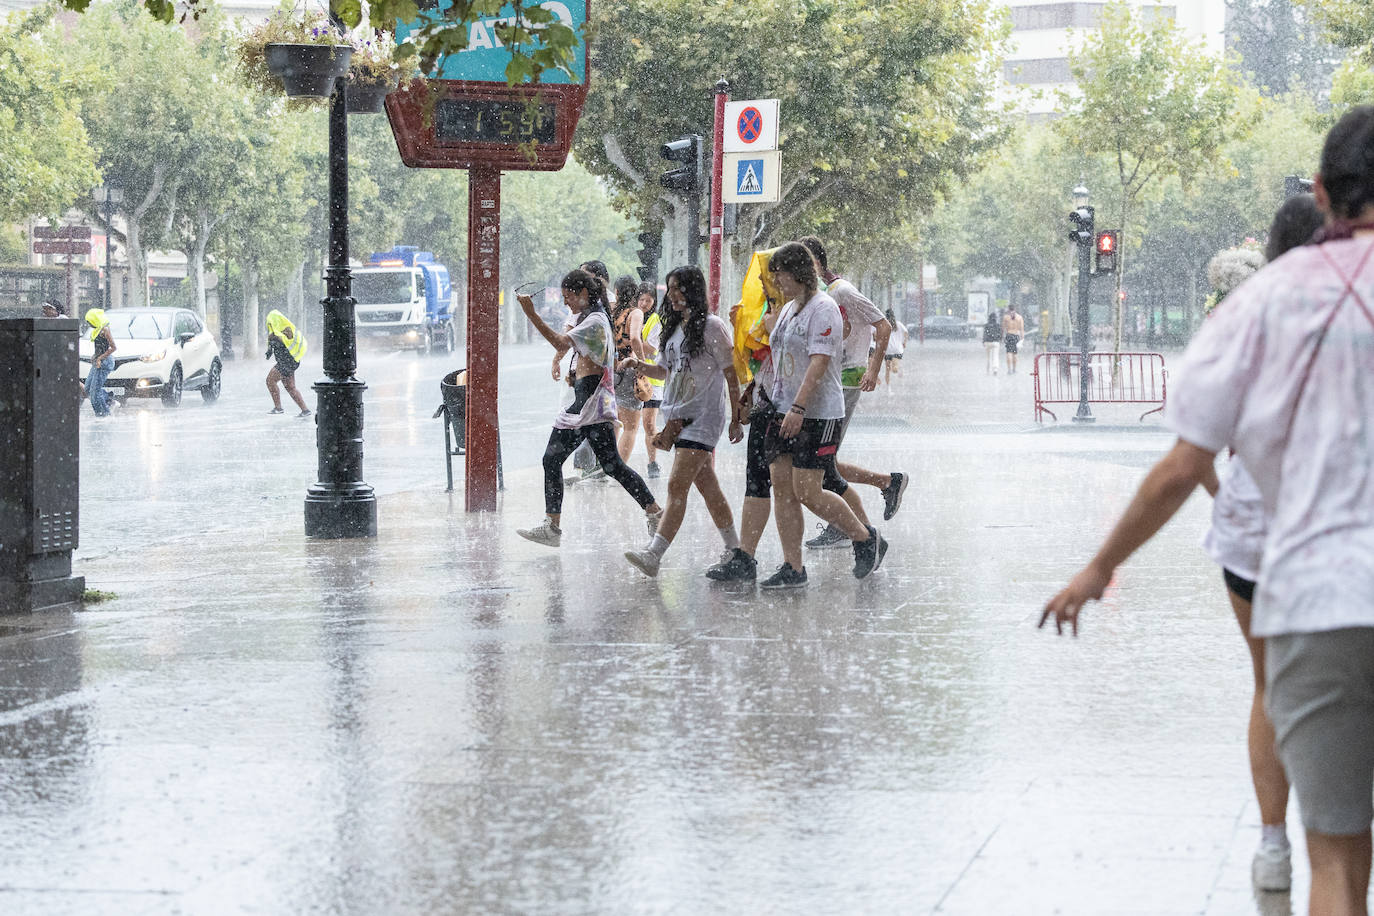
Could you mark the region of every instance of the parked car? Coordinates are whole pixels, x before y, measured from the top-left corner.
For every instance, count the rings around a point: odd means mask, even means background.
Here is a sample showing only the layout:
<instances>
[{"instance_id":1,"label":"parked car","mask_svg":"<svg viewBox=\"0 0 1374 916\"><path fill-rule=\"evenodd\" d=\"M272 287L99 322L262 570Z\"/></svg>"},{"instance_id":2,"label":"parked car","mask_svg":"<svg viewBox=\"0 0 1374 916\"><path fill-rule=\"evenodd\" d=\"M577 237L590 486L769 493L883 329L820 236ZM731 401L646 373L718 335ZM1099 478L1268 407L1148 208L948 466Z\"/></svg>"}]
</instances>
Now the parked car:
<instances>
[{"instance_id":1,"label":"parked car","mask_svg":"<svg viewBox=\"0 0 1374 916\"><path fill-rule=\"evenodd\" d=\"M956 339L967 339L973 336L974 329L969 326L963 318L945 315L930 315L925 318L924 329L925 336L929 338ZM918 339L921 332L921 326L919 322L914 322L907 325L912 340ZM981 324L976 330L981 331Z\"/></svg>"},{"instance_id":2,"label":"parked car","mask_svg":"<svg viewBox=\"0 0 1374 916\"><path fill-rule=\"evenodd\" d=\"M210 405L218 400L221 389L222 362L218 346L196 313L178 308L153 307L112 309L105 313L117 348L113 356L114 366L104 386L118 399L160 397L165 406L178 407L185 390L198 390L204 402ZM94 353L89 327L83 325L80 353L80 374L83 381L87 378Z\"/></svg>"}]
</instances>

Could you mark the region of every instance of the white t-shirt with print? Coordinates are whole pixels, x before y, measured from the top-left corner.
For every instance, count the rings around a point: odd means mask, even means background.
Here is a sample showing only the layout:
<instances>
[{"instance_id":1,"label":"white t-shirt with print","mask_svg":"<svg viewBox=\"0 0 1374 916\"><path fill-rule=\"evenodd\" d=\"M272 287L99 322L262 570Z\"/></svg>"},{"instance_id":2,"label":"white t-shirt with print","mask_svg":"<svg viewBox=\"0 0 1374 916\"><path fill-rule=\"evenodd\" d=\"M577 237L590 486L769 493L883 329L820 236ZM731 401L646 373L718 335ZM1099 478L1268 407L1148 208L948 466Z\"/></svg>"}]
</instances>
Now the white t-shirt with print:
<instances>
[{"instance_id":1,"label":"white t-shirt with print","mask_svg":"<svg viewBox=\"0 0 1374 916\"><path fill-rule=\"evenodd\" d=\"M1227 465L1217 494L1213 502L1212 523L1203 540L1203 548L1217 564L1237 575L1253 581L1258 579L1268 526L1264 514L1263 499L1258 487L1239 459L1233 456Z\"/></svg>"},{"instance_id":2,"label":"white t-shirt with print","mask_svg":"<svg viewBox=\"0 0 1374 916\"><path fill-rule=\"evenodd\" d=\"M812 356L823 355L830 357L828 365L806 404L805 419L842 419L845 413L843 393L840 380L842 352L843 322L837 305L827 293L818 292L803 306L798 308L796 302L789 302L780 314L770 338L774 375L771 398L778 412L786 413L791 407L804 380Z\"/></svg>"},{"instance_id":3,"label":"white t-shirt with print","mask_svg":"<svg viewBox=\"0 0 1374 916\"><path fill-rule=\"evenodd\" d=\"M850 327L849 334L845 336L841 369L847 369L867 365L873 338L873 324L886 318L884 313L866 297L849 281L843 278L838 278L827 287L826 292L842 310L842 315L848 320Z\"/></svg>"},{"instance_id":4,"label":"white t-shirt with print","mask_svg":"<svg viewBox=\"0 0 1374 916\"><path fill-rule=\"evenodd\" d=\"M663 390L662 416L664 423L676 419L691 421L678 438L714 447L729 423L730 412L724 369L733 366L733 342L729 326L716 315L707 317L701 350L690 356L685 351L685 328L681 325L675 329L664 346L660 364L670 371Z\"/></svg>"},{"instance_id":5,"label":"white t-shirt with print","mask_svg":"<svg viewBox=\"0 0 1374 916\"><path fill-rule=\"evenodd\" d=\"M1170 396L1166 421L1183 440L1213 452L1232 446L1258 485L1269 521L1252 618L1253 637L1374 626L1374 444L1369 417L1374 416L1374 240L1365 237L1293 249L1235 289L1207 320L1189 348ZM1365 305L1346 295L1346 277L1355 278L1353 286Z\"/></svg>"},{"instance_id":6,"label":"white t-shirt with print","mask_svg":"<svg viewBox=\"0 0 1374 916\"><path fill-rule=\"evenodd\" d=\"M610 366L612 356L612 337L609 319L603 311L597 310L588 314L567 331L574 350L580 356L585 356L602 368ZM571 414L565 409L557 413L553 426L559 429L572 429L615 420L616 415L614 389L611 385L609 373L603 372L596 393L589 397L578 414ZM576 400L573 394L566 406L570 406Z\"/></svg>"}]
</instances>

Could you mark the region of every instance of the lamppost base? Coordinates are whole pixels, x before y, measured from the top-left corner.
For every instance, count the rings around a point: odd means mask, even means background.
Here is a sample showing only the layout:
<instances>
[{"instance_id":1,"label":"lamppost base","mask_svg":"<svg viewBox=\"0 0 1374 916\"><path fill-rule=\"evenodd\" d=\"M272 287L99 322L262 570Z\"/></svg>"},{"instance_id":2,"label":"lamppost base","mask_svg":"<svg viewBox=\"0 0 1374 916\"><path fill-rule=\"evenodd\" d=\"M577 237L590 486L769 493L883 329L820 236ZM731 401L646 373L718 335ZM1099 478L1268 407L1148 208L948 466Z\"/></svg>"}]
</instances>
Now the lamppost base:
<instances>
[{"instance_id":1,"label":"lamppost base","mask_svg":"<svg viewBox=\"0 0 1374 916\"><path fill-rule=\"evenodd\" d=\"M1090 415L1080 416L1075 415L1072 419L1074 423L1094 423L1096 418Z\"/></svg>"},{"instance_id":2,"label":"lamppost base","mask_svg":"<svg viewBox=\"0 0 1374 916\"><path fill-rule=\"evenodd\" d=\"M377 537L377 504L373 488L366 484L331 486L317 483L308 488L305 504L305 532L307 537L323 539Z\"/></svg>"}]
</instances>

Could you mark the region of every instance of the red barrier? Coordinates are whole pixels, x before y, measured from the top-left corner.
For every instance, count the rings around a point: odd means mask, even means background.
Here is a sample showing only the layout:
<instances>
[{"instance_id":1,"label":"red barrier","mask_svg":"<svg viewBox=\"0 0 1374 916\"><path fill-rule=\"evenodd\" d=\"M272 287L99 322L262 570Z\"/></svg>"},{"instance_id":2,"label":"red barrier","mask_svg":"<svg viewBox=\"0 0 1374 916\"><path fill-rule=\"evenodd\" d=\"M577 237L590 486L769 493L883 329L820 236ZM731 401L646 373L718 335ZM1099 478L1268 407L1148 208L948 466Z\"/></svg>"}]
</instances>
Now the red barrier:
<instances>
[{"instance_id":1,"label":"red barrier","mask_svg":"<svg viewBox=\"0 0 1374 916\"><path fill-rule=\"evenodd\" d=\"M1167 375L1162 354L1146 352L1094 352L1089 354L1088 402L1102 404L1158 404L1139 418L1164 410L1167 390ZM1036 355L1033 371L1036 422L1041 422L1045 413L1057 421L1057 416L1045 404L1080 404L1080 354L1076 352L1047 352Z\"/></svg>"}]
</instances>

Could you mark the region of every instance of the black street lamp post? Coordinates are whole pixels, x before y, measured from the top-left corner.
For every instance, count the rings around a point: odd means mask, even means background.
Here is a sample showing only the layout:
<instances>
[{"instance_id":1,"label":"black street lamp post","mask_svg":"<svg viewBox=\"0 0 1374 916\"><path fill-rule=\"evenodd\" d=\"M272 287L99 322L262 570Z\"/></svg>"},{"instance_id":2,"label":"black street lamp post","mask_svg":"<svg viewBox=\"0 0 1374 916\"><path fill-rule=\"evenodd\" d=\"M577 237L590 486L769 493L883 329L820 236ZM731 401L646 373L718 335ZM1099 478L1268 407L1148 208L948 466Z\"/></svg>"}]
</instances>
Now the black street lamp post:
<instances>
[{"instance_id":1,"label":"black street lamp post","mask_svg":"<svg viewBox=\"0 0 1374 916\"><path fill-rule=\"evenodd\" d=\"M1095 234L1094 227L1094 209L1088 205L1089 193L1087 188L1081 185L1073 190L1075 209L1069 218L1074 227L1069 234L1077 246L1078 260L1078 305L1076 326L1080 355L1080 401L1074 421L1089 423L1095 421L1089 405L1089 391L1091 375L1090 356L1091 349L1089 304L1091 277L1091 261Z\"/></svg>"},{"instance_id":2,"label":"black street lamp post","mask_svg":"<svg viewBox=\"0 0 1374 916\"><path fill-rule=\"evenodd\" d=\"M363 394L367 385L353 376L356 369L356 325L349 264L348 207L348 138L345 78L338 78L332 94L329 121L329 263L325 272L326 296L323 300L323 369L326 377L312 386L317 395L318 482L308 488L305 504L305 534L314 538L376 537L377 532L376 497L372 487L363 481ZM343 31L342 23L335 18L335 26Z\"/></svg>"},{"instance_id":3,"label":"black street lamp post","mask_svg":"<svg viewBox=\"0 0 1374 916\"><path fill-rule=\"evenodd\" d=\"M102 308L109 309L111 305L112 278L111 273L111 257L113 245L113 212L116 206L122 202L122 189L116 186L106 184L96 188L94 192L95 201L103 206L103 212L106 230L105 255L105 278L102 302Z\"/></svg>"}]
</instances>

